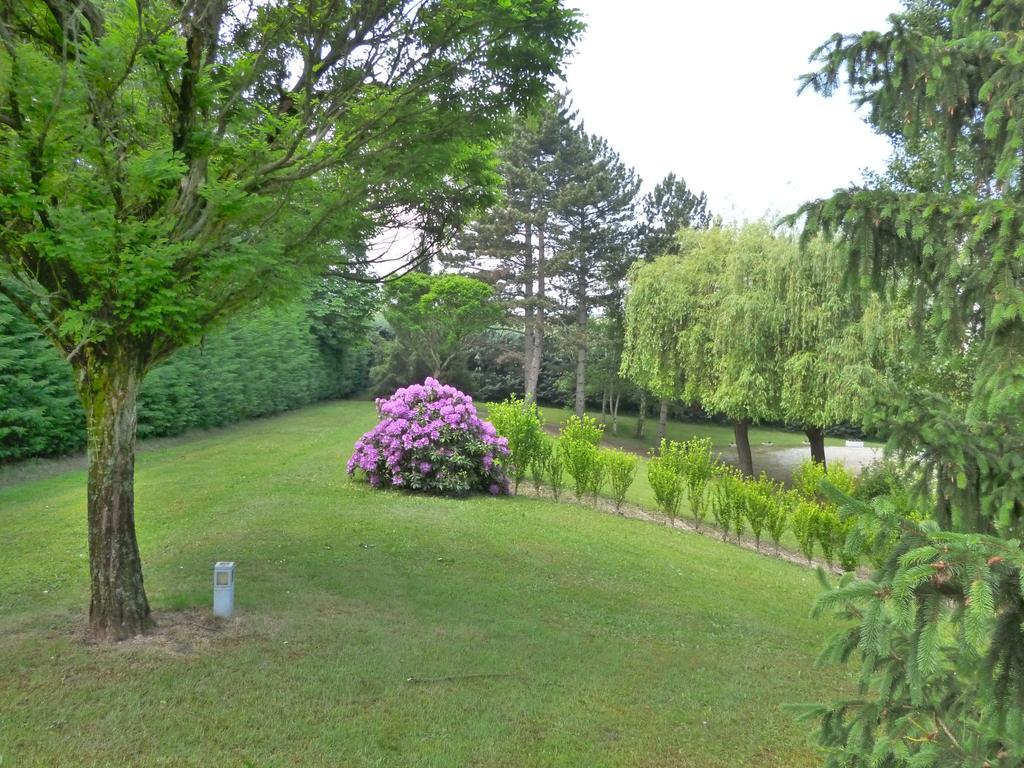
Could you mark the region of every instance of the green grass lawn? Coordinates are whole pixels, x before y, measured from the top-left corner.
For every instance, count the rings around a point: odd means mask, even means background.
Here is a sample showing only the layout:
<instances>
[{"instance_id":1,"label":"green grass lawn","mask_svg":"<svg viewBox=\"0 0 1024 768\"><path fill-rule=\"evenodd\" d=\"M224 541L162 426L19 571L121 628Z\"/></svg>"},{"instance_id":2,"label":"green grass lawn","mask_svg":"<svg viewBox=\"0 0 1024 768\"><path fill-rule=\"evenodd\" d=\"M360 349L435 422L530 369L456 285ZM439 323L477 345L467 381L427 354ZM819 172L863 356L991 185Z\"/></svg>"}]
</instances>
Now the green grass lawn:
<instances>
[{"instance_id":1,"label":"green grass lawn","mask_svg":"<svg viewBox=\"0 0 1024 768\"><path fill-rule=\"evenodd\" d=\"M831 625L807 618L818 585L811 571L699 536L564 504L525 498L438 499L375 491L344 477L344 462L356 437L375 421L371 404L346 401L149 447L137 460L137 518L148 592L155 611L183 611L199 626L193 639L96 648L83 641L87 598L84 472L67 468L0 488L0 766L164 765L169 766L812 766L818 762L805 725L795 722L781 704L834 698L850 686L844 673L813 670L812 661ZM208 632L212 563L220 559L236 560L238 617L218 632Z\"/></svg>"}]
</instances>

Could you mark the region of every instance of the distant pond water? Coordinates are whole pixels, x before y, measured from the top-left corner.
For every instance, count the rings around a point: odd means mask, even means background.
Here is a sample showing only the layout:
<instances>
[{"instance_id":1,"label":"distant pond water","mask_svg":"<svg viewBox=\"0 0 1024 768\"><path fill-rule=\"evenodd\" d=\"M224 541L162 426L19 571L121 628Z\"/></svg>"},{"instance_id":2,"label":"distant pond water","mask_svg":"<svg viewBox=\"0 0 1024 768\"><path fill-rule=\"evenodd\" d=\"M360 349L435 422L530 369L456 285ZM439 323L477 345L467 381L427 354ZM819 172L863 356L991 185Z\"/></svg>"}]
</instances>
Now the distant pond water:
<instances>
[{"instance_id":1,"label":"distant pond water","mask_svg":"<svg viewBox=\"0 0 1024 768\"><path fill-rule=\"evenodd\" d=\"M809 446L789 447L777 447L758 445L752 445L752 454L755 474L763 471L775 480L791 484L793 470L810 457ZM826 463L838 462L842 464L853 474L859 474L863 467L882 457L882 448L867 446L860 447L848 446L825 446ZM736 449L732 447L720 449L723 460L736 466L737 460Z\"/></svg>"}]
</instances>

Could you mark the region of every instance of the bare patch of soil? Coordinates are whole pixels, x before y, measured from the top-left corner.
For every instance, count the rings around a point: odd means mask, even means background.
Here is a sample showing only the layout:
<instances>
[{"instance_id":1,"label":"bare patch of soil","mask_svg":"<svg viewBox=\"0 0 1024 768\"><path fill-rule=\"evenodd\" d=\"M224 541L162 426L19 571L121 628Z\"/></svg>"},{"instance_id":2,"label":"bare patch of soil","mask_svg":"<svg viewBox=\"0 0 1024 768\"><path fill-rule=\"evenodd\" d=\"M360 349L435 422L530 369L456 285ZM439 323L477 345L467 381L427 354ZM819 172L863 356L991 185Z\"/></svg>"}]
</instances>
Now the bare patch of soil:
<instances>
[{"instance_id":1,"label":"bare patch of soil","mask_svg":"<svg viewBox=\"0 0 1024 768\"><path fill-rule=\"evenodd\" d=\"M117 643L97 644L88 637L87 630L83 629L82 640L88 644L94 644L99 648L116 652L151 652L173 656L186 657L201 653L216 644L239 639L252 633L247 631L245 617L238 615L226 620L212 616L207 609L187 609L178 611L154 612L153 616L156 626L144 634Z\"/></svg>"}]
</instances>

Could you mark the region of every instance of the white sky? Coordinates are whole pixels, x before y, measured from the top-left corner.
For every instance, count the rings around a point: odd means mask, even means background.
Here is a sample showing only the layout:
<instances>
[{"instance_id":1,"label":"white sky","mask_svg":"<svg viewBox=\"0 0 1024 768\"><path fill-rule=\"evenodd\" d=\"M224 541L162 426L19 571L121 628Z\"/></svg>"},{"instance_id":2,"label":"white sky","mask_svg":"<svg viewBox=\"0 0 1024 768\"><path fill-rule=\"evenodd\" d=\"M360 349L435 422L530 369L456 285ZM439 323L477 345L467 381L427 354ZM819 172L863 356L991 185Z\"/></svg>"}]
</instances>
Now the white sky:
<instances>
[{"instance_id":1,"label":"white sky","mask_svg":"<svg viewBox=\"0 0 1024 768\"><path fill-rule=\"evenodd\" d=\"M808 91L797 97L797 76L809 70L808 55L833 33L887 28L886 17L901 7L896 0L570 0L582 13L588 28L567 69L567 85L588 131L602 135L643 178L645 191L673 170L693 189L707 192L711 210L729 220L791 212L804 202L861 179L862 168L881 169L888 154L888 141L872 133L843 93L826 100Z\"/></svg>"}]
</instances>

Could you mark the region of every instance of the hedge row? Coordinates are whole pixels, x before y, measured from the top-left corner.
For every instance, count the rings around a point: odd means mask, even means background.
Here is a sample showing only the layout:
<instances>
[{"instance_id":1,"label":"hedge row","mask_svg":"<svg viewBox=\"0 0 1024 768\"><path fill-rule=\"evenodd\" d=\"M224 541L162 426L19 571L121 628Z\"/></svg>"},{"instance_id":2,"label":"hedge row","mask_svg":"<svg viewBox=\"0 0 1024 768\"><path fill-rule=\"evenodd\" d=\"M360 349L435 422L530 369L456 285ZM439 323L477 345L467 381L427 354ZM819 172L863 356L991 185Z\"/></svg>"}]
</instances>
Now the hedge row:
<instances>
[{"instance_id":1,"label":"hedge row","mask_svg":"<svg viewBox=\"0 0 1024 768\"><path fill-rule=\"evenodd\" d=\"M177 435L191 428L209 428L283 411L323 399L342 397L367 386L369 354L366 344L366 328L346 318L332 327L330 316L311 306L312 300L255 312L206 337L200 344L180 351L149 374L140 393L139 437ZM83 415L73 385L70 367L50 344L4 300L0 299L0 463L81 450L85 442Z\"/></svg>"}]
</instances>

